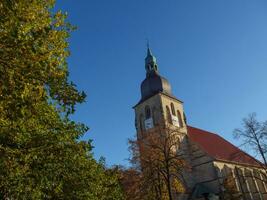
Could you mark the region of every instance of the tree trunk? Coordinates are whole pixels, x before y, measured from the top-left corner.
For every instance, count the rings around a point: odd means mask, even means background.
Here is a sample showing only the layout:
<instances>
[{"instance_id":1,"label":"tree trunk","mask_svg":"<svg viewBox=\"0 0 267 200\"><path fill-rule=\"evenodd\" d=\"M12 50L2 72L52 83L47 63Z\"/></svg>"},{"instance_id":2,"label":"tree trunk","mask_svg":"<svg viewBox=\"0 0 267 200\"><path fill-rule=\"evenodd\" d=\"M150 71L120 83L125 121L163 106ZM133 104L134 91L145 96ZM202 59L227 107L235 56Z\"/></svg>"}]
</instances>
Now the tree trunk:
<instances>
[{"instance_id":1,"label":"tree trunk","mask_svg":"<svg viewBox=\"0 0 267 200\"><path fill-rule=\"evenodd\" d=\"M170 182L169 180L167 184L168 190L169 200L172 200L172 194ZM168 177L168 179L169 179L169 178Z\"/></svg>"},{"instance_id":2,"label":"tree trunk","mask_svg":"<svg viewBox=\"0 0 267 200\"><path fill-rule=\"evenodd\" d=\"M158 171L157 175L158 183L159 197L161 200L162 198L161 184L160 174Z\"/></svg>"},{"instance_id":3,"label":"tree trunk","mask_svg":"<svg viewBox=\"0 0 267 200\"><path fill-rule=\"evenodd\" d=\"M170 171L169 173L169 168L168 163L166 168L168 169L166 169L167 173L167 186L169 199L170 200L174 199L172 197L172 195L171 182Z\"/></svg>"},{"instance_id":4,"label":"tree trunk","mask_svg":"<svg viewBox=\"0 0 267 200\"><path fill-rule=\"evenodd\" d=\"M267 165L267 162L262 148L258 142L257 140L257 146L258 144L259 151L263 159L265 167L264 165L265 169Z\"/></svg>"}]
</instances>

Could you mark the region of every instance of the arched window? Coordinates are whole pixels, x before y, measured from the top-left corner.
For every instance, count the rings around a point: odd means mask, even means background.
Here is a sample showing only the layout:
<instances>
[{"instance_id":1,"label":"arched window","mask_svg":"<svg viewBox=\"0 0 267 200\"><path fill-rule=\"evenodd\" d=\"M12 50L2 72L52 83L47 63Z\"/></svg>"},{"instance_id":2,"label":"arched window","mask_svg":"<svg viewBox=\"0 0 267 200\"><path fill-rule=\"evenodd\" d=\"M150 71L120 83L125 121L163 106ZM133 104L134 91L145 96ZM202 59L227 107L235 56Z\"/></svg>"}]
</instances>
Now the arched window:
<instances>
[{"instance_id":1,"label":"arched window","mask_svg":"<svg viewBox=\"0 0 267 200\"><path fill-rule=\"evenodd\" d=\"M180 112L181 111L177 110L177 115L178 119L179 127L183 127L182 117Z\"/></svg>"},{"instance_id":2,"label":"arched window","mask_svg":"<svg viewBox=\"0 0 267 200\"><path fill-rule=\"evenodd\" d=\"M144 119L143 114L141 114L139 118L139 123L140 131L143 131L144 129L143 123Z\"/></svg>"},{"instance_id":3,"label":"arched window","mask_svg":"<svg viewBox=\"0 0 267 200\"><path fill-rule=\"evenodd\" d=\"M171 107L172 115L176 116L174 105L175 104L171 103Z\"/></svg>"},{"instance_id":4,"label":"arched window","mask_svg":"<svg viewBox=\"0 0 267 200\"><path fill-rule=\"evenodd\" d=\"M171 114L170 110L168 106L166 106L166 111L167 119L168 123L172 124L172 121Z\"/></svg>"},{"instance_id":5,"label":"arched window","mask_svg":"<svg viewBox=\"0 0 267 200\"><path fill-rule=\"evenodd\" d=\"M151 118L151 111L148 105L147 107L146 105L145 110L145 119L147 119Z\"/></svg>"}]
</instances>

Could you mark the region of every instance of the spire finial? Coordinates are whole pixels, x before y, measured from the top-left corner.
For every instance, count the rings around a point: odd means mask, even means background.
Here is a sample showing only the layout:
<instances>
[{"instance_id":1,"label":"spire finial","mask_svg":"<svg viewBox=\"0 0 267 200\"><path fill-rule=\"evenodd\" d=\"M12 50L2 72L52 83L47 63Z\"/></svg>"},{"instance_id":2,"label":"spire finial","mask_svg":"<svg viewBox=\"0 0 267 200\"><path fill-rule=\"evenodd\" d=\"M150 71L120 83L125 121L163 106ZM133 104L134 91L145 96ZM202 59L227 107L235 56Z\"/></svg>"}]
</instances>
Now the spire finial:
<instances>
[{"instance_id":1,"label":"spire finial","mask_svg":"<svg viewBox=\"0 0 267 200\"><path fill-rule=\"evenodd\" d=\"M147 56L152 56L152 53L150 49L149 43L149 39L145 39L147 40Z\"/></svg>"},{"instance_id":2,"label":"spire finial","mask_svg":"<svg viewBox=\"0 0 267 200\"><path fill-rule=\"evenodd\" d=\"M150 51L149 40L147 39L146 38L147 42L147 55L145 59L145 66L147 74L147 76L148 76L158 73L157 62L156 64L156 59L152 54L151 49Z\"/></svg>"}]
</instances>

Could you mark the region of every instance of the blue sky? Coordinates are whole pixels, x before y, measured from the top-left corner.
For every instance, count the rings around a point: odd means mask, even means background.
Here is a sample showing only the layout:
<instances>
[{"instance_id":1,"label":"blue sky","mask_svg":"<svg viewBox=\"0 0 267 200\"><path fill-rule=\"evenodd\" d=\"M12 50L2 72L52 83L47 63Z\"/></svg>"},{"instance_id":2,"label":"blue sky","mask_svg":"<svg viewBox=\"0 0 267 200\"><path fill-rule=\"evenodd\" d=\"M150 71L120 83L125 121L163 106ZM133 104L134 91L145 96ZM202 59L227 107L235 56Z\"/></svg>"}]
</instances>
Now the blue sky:
<instances>
[{"instance_id":1,"label":"blue sky","mask_svg":"<svg viewBox=\"0 0 267 200\"><path fill-rule=\"evenodd\" d=\"M267 118L267 1L253 0L226 0L222 1L206 0L113 0L83 0L79 1L67 0L58 0L56 9L61 9L68 12L70 22L79 28L73 33L70 40L71 54L68 60L70 72L70 79L75 82L80 90L84 90L88 95L86 103L79 105L73 119L87 124L90 128L84 139L93 139L95 157L105 156L108 165L119 164L127 164L128 152L127 139L135 136L133 105L137 103L140 98L140 83L145 78L144 59L146 52L146 38L149 38L153 54L157 57L160 73L170 81L174 95L183 101L188 123L193 126L218 133L225 138L236 144L232 136L233 129L241 126L241 119L251 112L257 112L259 121Z\"/></svg>"}]
</instances>

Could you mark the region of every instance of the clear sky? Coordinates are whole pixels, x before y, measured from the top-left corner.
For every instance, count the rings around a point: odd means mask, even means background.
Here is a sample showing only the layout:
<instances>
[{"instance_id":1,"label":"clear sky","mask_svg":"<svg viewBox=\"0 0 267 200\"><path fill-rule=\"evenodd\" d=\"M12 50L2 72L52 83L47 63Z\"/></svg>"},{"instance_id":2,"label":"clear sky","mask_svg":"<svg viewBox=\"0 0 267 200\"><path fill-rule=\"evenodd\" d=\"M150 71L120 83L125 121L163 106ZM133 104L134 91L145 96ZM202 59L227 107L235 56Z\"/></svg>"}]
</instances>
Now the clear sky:
<instances>
[{"instance_id":1,"label":"clear sky","mask_svg":"<svg viewBox=\"0 0 267 200\"><path fill-rule=\"evenodd\" d=\"M140 100L140 83L145 78L144 59L146 52L146 38L149 38L150 44L153 54L157 57L160 73L170 81L174 95L183 101L188 123L193 126L218 133L225 138L236 144L232 136L233 129L241 126L241 119L251 112L256 112L260 120L267 119L267 1L263 0L157 0L58 0L57 8L68 12L70 22L78 26L78 30L73 33L70 40L71 55L68 60L70 72L70 79L76 83L79 89L84 90L88 95L86 103L77 107L77 111L73 118L88 125L90 129L83 139L93 139L95 157L105 156L108 165L119 164L127 164L128 152L127 139L135 136L134 119L134 111L132 107Z\"/></svg>"}]
</instances>

